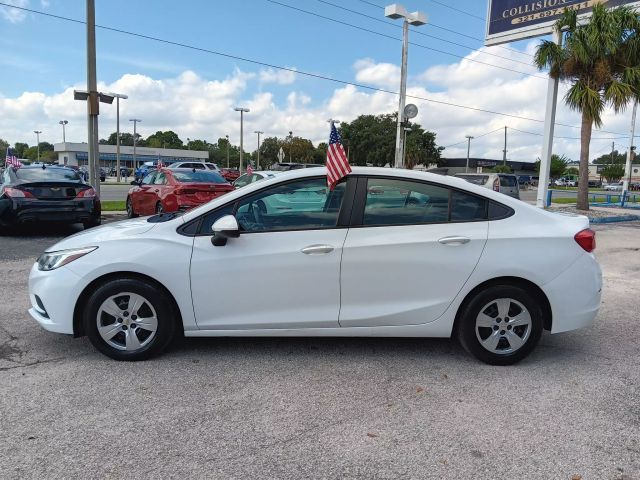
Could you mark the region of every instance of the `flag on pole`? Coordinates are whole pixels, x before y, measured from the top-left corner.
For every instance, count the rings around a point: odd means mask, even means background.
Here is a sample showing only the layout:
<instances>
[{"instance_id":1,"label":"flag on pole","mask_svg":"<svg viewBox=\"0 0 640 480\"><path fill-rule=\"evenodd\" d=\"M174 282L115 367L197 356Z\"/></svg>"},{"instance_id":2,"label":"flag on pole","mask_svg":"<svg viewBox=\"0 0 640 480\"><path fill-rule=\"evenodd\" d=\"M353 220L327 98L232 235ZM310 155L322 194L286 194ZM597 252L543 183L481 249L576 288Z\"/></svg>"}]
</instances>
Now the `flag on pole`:
<instances>
[{"instance_id":1,"label":"flag on pole","mask_svg":"<svg viewBox=\"0 0 640 480\"><path fill-rule=\"evenodd\" d=\"M18 168L22 167L22 163L18 160L12 148L8 147L7 149L5 161L5 167L9 167Z\"/></svg>"},{"instance_id":2,"label":"flag on pole","mask_svg":"<svg viewBox=\"0 0 640 480\"><path fill-rule=\"evenodd\" d=\"M157 163L156 168L157 166L157 170L163 169L164 165L162 161L158 155Z\"/></svg>"},{"instance_id":3,"label":"flag on pole","mask_svg":"<svg viewBox=\"0 0 640 480\"><path fill-rule=\"evenodd\" d=\"M327 147L327 183L329 186L329 190L333 190L334 188L341 178L346 177L351 171L351 165L349 165L349 161L342 145L342 140L334 122L331 122L331 133L329 136L329 147Z\"/></svg>"},{"instance_id":4,"label":"flag on pole","mask_svg":"<svg viewBox=\"0 0 640 480\"><path fill-rule=\"evenodd\" d=\"M253 170L251 161L249 161L246 169L246 173L249 175L252 175L254 170Z\"/></svg>"}]
</instances>

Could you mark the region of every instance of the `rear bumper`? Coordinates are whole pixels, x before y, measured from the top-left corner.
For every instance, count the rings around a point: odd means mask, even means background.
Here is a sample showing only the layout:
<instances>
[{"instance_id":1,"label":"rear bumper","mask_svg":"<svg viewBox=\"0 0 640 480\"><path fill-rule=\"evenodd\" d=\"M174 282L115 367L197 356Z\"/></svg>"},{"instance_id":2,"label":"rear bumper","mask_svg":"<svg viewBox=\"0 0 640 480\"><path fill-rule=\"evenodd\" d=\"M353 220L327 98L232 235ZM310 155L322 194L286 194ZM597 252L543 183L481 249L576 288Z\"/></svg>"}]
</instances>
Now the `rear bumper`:
<instances>
[{"instance_id":1,"label":"rear bumper","mask_svg":"<svg viewBox=\"0 0 640 480\"><path fill-rule=\"evenodd\" d=\"M92 199L52 201L35 199L0 199L0 220L6 223L14 223L47 222L45 221L57 222L76 223L99 219L101 214L100 201Z\"/></svg>"},{"instance_id":2,"label":"rear bumper","mask_svg":"<svg viewBox=\"0 0 640 480\"><path fill-rule=\"evenodd\" d=\"M560 275L542 287L550 302L552 311L552 326L551 333L558 333L577 329L589 326L594 322L600 308L602 289L602 274L600 266L593 255L584 254L572 265Z\"/></svg>"}]
</instances>

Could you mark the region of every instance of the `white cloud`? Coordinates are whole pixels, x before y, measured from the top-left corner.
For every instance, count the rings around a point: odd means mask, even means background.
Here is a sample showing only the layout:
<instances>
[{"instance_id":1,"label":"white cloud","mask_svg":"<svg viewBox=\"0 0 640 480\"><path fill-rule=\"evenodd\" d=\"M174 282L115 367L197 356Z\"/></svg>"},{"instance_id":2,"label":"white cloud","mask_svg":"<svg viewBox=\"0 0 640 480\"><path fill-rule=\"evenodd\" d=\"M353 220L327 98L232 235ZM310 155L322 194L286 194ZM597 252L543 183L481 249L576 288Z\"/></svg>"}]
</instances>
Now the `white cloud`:
<instances>
[{"instance_id":1,"label":"white cloud","mask_svg":"<svg viewBox=\"0 0 640 480\"><path fill-rule=\"evenodd\" d=\"M290 70L277 70L272 68L264 69L259 72L259 76L261 83L275 83L281 85L288 85L294 83L297 74L291 70L295 70L295 67L286 67L292 69Z\"/></svg>"},{"instance_id":2,"label":"white cloud","mask_svg":"<svg viewBox=\"0 0 640 480\"><path fill-rule=\"evenodd\" d=\"M40 0L41 7L46 9L47 8L50 6L50 1L48 0Z\"/></svg>"},{"instance_id":3,"label":"white cloud","mask_svg":"<svg viewBox=\"0 0 640 480\"><path fill-rule=\"evenodd\" d=\"M400 81L400 68L396 65L388 63L375 63L371 58L367 58L356 61L354 65L356 72L356 78L357 82L385 88L397 88Z\"/></svg>"},{"instance_id":4,"label":"white cloud","mask_svg":"<svg viewBox=\"0 0 640 480\"><path fill-rule=\"evenodd\" d=\"M11 23L17 23L21 22L27 18L27 12L14 8L3 6L0 9L0 14L3 18ZM5 3L25 8L29 6L29 0L5 0Z\"/></svg>"},{"instance_id":5,"label":"white cloud","mask_svg":"<svg viewBox=\"0 0 640 480\"><path fill-rule=\"evenodd\" d=\"M212 142L228 134L233 142L239 142L239 116L233 107L244 106L251 110L245 117L245 142L251 150L256 147L251 132L261 130L268 136L286 136L290 130L317 143L328 139L328 117L350 122L359 115L396 112L398 100L396 95L360 89L350 85L340 86L321 98L306 87L305 93L292 89L283 101L272 92L260 89L264 79L264 70L253 73L236 70L226 78L210 80L188 70L170 78L160 79L140 74L127 74L110 84L99 84L99 90L128 94L130 99L121 101L121 130L131 131L130 117L143 119L137 128L145 137L159 130L173 130L182 138L201 138ZM447 157L466 156L466 135L473 135L471 156L502 159L504 125L508 125L508 159L533 162L540 154L542 137L516 131L541 133L543 124L425 101L424 98L496 111L529 118L543 119L547 80L517 74L501 75L499 69L486 73L487 67L462 60L454 65L433 67L424 72L414 72L409 76L408 95L422 98L407 98L419 107L417 122L427 129L436 132L438 144L444 146L455 144L444 152ZM11 142L22 141L33 144L35 140L33 130L42 130L41 140L53 143L61 141L60 119L69 120L66 137L71 141L86 141L86 104L73 100L73 88L85 89L85 85L80 81L53 95L27 91L15 98L0 97L0 129L3 139ZM365 82L388 82L390 91L399 88L379 72L388 72L391 79L398 66L375 63L371 58L355 62L357 80ZM578 159L580 129L557 126L556 135L573 139L556 139L554 152ZM115 105L102 104L99 120L101 139L115 131ZM604 115L605 130L624 133L628 131L629 114L619 115L608 112ZM579 126L579 115L565 107L562 98L567 86L562 85L556 122ZM611 140L599 138L613 135L594 131L591 158L610 150ZM439 85L433 85L428 78L435 72L444 72ZM615 141L622 149L629 143L626 138Z\"/></svg>"}]
</instances>

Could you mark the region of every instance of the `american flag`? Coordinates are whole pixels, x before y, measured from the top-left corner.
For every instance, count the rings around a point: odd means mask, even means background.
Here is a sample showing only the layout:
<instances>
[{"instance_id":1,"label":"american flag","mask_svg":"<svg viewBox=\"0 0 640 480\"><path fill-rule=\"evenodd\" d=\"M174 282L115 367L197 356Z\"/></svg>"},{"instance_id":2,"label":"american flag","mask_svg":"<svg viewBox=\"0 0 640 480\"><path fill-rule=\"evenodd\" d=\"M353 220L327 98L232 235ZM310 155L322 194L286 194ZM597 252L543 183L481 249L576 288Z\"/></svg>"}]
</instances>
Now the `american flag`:
<instances>
[{"instance_id":1,"label":"american flag","mask_svg":"<svg viewBox=\"0 0 640 480\"><path fill-rule=\"evenodd\" d=\"M159 170L163 168L165 166L159 156L158 158L157 161L157 170Z\"/></svg>"},{"instance_id":2,"label":"american flag","mask_svg":"<svg viewBox=\"0 0 640 480\"><path fill-rule=\"evenodd\" d=\"M249 162L246 169L246 172L248 175L252 175L254 170L253 170L251 162Z\"/></svg>"},{"instance_id":3,"label":"american flag","mask_svg":"<svg viewBox=\"0 0 640 480\"><path fill-rule=\"evenodd\" d=\"M331 123L331 130L329 143L327 151L327 159L326 163L328 184L330 190L333 190L336 184L344 177L349 174L352 170L349 164L345 151L341 142L341 138L337 130L333 121Z\"/></svg>"},{"instance_id":4,"label":"american flag","mask_svg":"<svg viewBox=\"0 0 640 480\"><path fill-rule=\"evenodd\" d=\"M22 163L18 160L13 150L9 146L7 149L5 161L5 167L9 167L18 168L22 167Z\"/></svg>"}]
</instances>

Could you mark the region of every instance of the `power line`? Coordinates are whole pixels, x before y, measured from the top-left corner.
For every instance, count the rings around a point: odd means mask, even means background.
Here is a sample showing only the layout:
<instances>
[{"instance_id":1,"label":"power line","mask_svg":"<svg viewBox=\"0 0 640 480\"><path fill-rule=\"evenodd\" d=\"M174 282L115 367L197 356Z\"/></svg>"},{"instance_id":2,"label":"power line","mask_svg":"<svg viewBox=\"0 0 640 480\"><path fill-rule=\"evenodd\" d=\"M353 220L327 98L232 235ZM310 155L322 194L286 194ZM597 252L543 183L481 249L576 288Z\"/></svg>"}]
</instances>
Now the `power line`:
<instances>
[{"instance_id":1,"label":"power line","mask_svg":"<svg viewBox=\"0 0 640 480\"><path fill-rule=\"evenodd\" d=\"M297 7L274 0L264 0L270 3L294 10L332 22L360 30L382 37L391 39L395 41L400 41L400 39L389 35L359 26L340 20L329 17ZM544 76L529 73L518 70L489 63L448 52L417 43L413 42L409 42L411 45L439 53L445 55L495 68L537 78L544 80L548 80L548 78Z\"/></svg>"},{"instance_id":2,"label":"power line","mask_svg":"<svg viewBox=\"0 0 640 480\"><path fill-rule=\"evenodd\" d=\"M477 139L478 139L491 134L495 133L499 131L503 131L504 126L486 133L479 135L477 135L472 138ZM463 143L467 143L467 142L466 138L465 140L443 147L446 148L444 149L449 148Z\"/></svg>"},{"instance_id":3,"label":"power line","mask_svg":"<svg viewBox=\"0 0 640 480\"><path fill-rule=\"evenodd\" d=\"M344 85L349 85L368 90L398 96L398 92L368 85L334 78L323 75L282 66L227 53L204 48L139 33L131 32L122 29L95 24L96 28L154 41L164 44L171 45L218 56L298 74L309 77L333 82ZM405 97L428 102L458 108L539 123L544 123L544 120L527 117L458 104L430 98L407 94ZM18 6L0 2L0 6L3 6L78 24L85 25L84 21ZM577 129L582 127L566 124L554 123L558 126ZM601 132L622 135L620 133L601 130Z\"/></svg>"},{"instance_id":4,"label":"power line","mask_svg":"<svg viewBox=\"0 0 640 480\"><path fill-rule=\"evenodd\" d=\"M425 33L419 30L412 29L412 33L413 33L457 46L471 50L473 52L477 52L481 54L496 57L505 60L529 66L531 66L531 62L526 62L514 59L486 51L483 51L474 47L452 41L439 37ZM350 12L355 14L393 27L403 29L402 25L384 20L367 14L338 5L327 0L316 0L317 2L335 7L345 11Z\"/></svg>"},{"instance_id":5,"label":"power line","mask_svg":"<svg viewBox=\"0 0 640 480\"><path fill-rule=\"evenodd\" d=\"M543 134L534 132L524 131L513 127L509 127L509 130L511 130L525 134L537 136L543 136ZM591 138L592 141L603 140L611 140L627 138L623 136L619 136L615 137L601 137ZM553 139L560 139L579 140L582 138L580 137L556 136L554 135Z\"/></svg>"}]
</instances>

